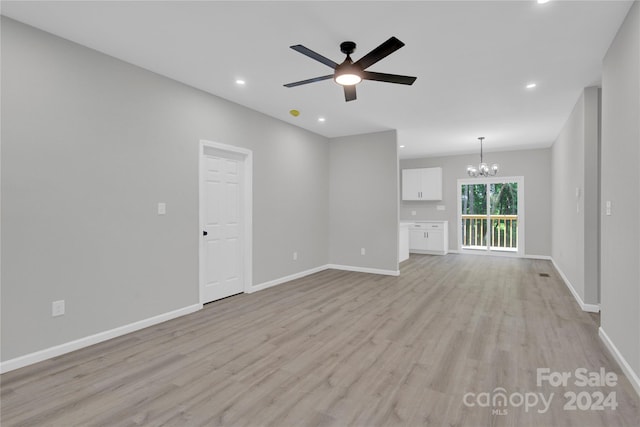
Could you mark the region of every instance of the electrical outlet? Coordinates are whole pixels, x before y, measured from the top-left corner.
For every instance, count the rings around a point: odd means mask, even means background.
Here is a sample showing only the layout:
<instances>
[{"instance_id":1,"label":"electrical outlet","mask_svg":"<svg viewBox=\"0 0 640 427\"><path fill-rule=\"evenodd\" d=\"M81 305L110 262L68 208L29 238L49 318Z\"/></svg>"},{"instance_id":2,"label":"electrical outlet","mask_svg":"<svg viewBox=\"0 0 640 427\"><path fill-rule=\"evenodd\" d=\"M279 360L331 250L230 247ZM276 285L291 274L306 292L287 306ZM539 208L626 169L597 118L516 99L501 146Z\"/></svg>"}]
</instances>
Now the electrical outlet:
<instances>
[{"instance_id":1,"label":"electrical outlet","mask_svg":"<svg viewBox=\"0 0 640 427\"><path fill-rule=\"evenodd\" d=\"M63 300L59 300L57 301L53 301L52 304L52 317L54 317L61 316L65 314L65 301Z\"/></svg>"},{"instance_id":2,"label":"electrical outlet","mask_svg":"<svg viewBox=\"0 0 640 427\"><path fill-rule=\"evenodd\" d=\"M414 209L412 212L411 210L411 215L414 216L416 216L416 212Z\"/></svg>"},{"instance_id":3,"label":"electrical outlet","mask_svg":"<svg viewBox=\"0 0 640 427\"><path fill-rule=\"evenodd\" d=\"M361 248L361 255L365 255L366 253L366 252L365 248Z\"/></svg>"},{"instance_id":4,"label":"electrical outlet","mask_svg":"<svg viewBox=\"0 0 640 427\"><path fill-rule=\"evenodd\" d=\"M294 251L293 254L293 259L295 262L298 258L298 254L297 251Z\"/></svg>"},{"instance_id":5,"label":"electrical outlet","mask_svg":"<svg viewBox=\"0 0 640 427\"><path fill-rule=\"evenodd\" d=\"M611 201L606 201L605 206L605 214L608 216L612 215L611 208Z\"/></svg>"},{"instance_id":6,"label":"electrical outlet","mask_svg":"<svg viewBox=\"0 0 640 427\"><path fill-rule=\"evenodd\" d=\"M437 207L436 207L438 211L444 211L445 209L445 205L437 205Z\"/></svg>"},{"instance_id":7,"label":"electrical outlet","mask_svg":"<svg viewBox=\"0 0 640 427\"><path fill-rule=\"evenodd\" d=\"M157 209L158 211L158 215L165 215L166 213L166 203L162 202L161 201L158 205Z\"/></svg>"}]
</instances>

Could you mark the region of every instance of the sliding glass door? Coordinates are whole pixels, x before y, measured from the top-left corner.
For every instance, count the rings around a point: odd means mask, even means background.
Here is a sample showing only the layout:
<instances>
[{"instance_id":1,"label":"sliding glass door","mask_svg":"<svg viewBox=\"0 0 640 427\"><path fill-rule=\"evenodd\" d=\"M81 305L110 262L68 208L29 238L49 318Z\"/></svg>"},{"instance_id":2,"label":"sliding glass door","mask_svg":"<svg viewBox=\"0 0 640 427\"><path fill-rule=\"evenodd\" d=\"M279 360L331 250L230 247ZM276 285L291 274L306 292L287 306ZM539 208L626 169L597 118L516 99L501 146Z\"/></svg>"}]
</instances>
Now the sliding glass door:
<instances>
[{"instance_id":1,"label":"sliding glass door","mask_svg":"<svg viewBox=\"0 0 640 427\"><path fill-rule=\"evenodd\" d=\"M524 218L521 211L524 202L523 197L523 177L511 177L509 178L494 178L466 179L458 181L458 187L459 201L458 205L459 251L497 251L522 255L524 251Z\"/></svg>"}]
</instances>

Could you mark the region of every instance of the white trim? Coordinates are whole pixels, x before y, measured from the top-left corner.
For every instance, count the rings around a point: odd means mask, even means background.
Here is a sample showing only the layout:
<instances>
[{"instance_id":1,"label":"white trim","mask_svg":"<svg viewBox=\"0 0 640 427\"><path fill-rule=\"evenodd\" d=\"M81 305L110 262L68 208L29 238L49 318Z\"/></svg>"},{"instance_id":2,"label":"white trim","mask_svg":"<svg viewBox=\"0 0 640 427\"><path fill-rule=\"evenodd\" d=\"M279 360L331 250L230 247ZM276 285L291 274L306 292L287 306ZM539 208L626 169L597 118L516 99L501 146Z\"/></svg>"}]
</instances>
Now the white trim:
<instances>
[{"instance_id":1,"label":"white trim","mask_svg":"<svg viewBox=\"0 0 640 427\"><path fill-rule=\"evenodd\" d=\"M500 251L496 250L488 251L484 249L461 249L454 252L456 253L466 255L489 256L501 257L514 258L526 258L526 256L521 255L516 252L504 251ZM452 251L448 251L451 253Z\"/></svg>"},{"instance_id":2,"label":"white trim","mask_svg":"<svg viewBox=\"0 0 640 427\"><path fill-rule=\"evenodd\" d=\"M114 338L142 329L182 316L189 314L202 309L202 304L194 304L189 306L135 322L109 330L75 340L12 359L0 363L0 373L4 373L49 359Z\"/></svg>"},{"instance_id":3,"label":"white trim","mask_svg":"<svg viewBox=\"0 0 640 427\"><path fill-rule=\"evenodd\" d=\"M521 256L516 253L510 253L506 252L494 251L489 252L485 251L461 250L463 251L455 250L449 250L448 254L465 255L492 256L505 257L512 257L526 259L530 259L545 260L552 261L552 257L547 255L530 255L526 254Z\"/></svg>"},{"instance_id":4,"label":"white trim","mask_svg":"<svg viewBox=\"0 0 640 427\"><path fill-rule=\"evenodd\" d=\"M401 271L397 270L388 270L372 268L352 266L339 265L333 264L328 264L328 268L331 269L347 271L360 272L373 274L395 276L399 276Z\"/></svg>"},{"instance_id":5,"label":"white trim","mask_svg":"<svg viewBox=\"0 0 640 427\"><path fill-rule=\"evenodd\" d=\"M606 333L601 326L599 329L599 335L602 341L617 362L628 379L636 392L640 397L640 379L636 373L633 370L626 360Z\"/></svg>"},{"instance_id":6,"label":"white trim","mask_svg":"<svg viewBox=\"0 0 640 427\"><path fill-rule=\"evenodd\" d=\"M552 261L552 257L547 255L525 255L521 258L530 259L545 260Z\"/></svg>"},{"instance_id":7,"label":"white trim","mask_svg":"<svg viewBox=\"0 0 640 427\"><path fill-rule=\"evenodd\" d=\"M452 253L462 255L488 256L496 257L515 258L527 258L527 256L520 255L516 252L502 251L492 250L494 251L489 251L482 249L463 249L461 250L449 250L449 253Z\"/></svg>"},{"instance_id":8,"label":"white trim","mask_svg":"<svg viewBox=\"0 0 640 427\"><path fill-rule=\"evenodd\" d=\"M253 154L251 150L231 145L205 140L200 140L199 155L199 180L198 184L199 190L199 227L198 231L199 251L199 301L203 304L204 274L205 263L204 256L204 241L201 237L202 230L204 229L204 207L202 203L204 190L202 185L204 174L204 151L205 147L215 149L234 154L243 156L243 167L242 182L243 200L244 204L243 209L243 263L244 293L251 293L253 279L252 276L253 267L252 256L252 239L253 235L252 228L252 210Z\"/></svg>"},{"instance_id":9,"label":"white trim","mask_svg":"<svg viewBox=\"0 0 640 427\"><path fill-rule=\"evenodd\" d=\"M246 293L251 293L255 292L279 285L287 282L305 277L312 274L327 270L329 268L328 265L323 265L318 267L317 267L296 273L283 277L265 282L251 287L251 289Z\"/></svg>"},{"instance_id":10,"label":"white trim","mask_svg":"<svg viewBox=\"0 0 640 427\"><path fill-rule=\"evenodd\" d=\"M448 254L448 252L432 250L411 249L410 250L410 254L414 254L429 255L443 256Z\"/></svg>"},{"instance_id":11,"label":"white trim","mask_svg":"<svg viewBox=\"0 0 640 427\"><path fill-rule=\"evenodd\" d=\"M344 271L361 272L375 274L395 276L399 276L400 272L398 271L350 266L331 264L327 264L279 278L262 283L251 287L251 289L246 293L251 293L259 291L285 283L294 280L298 279L323 271L330 269L340 270Z\"/></svg>"},{"instance_id":12,"label":"white trim","mask_svg":"<svg viewBox=\"0 0 640 427\"><path fill-rule=\"evenodd\" d=\"M583 311L596 313L600 312L600 308L599 304L588 304L584 302L569 280L560 268L553 258L551 258L551 261L556 270L563 280Z\"/></svg>"}]
</instances>

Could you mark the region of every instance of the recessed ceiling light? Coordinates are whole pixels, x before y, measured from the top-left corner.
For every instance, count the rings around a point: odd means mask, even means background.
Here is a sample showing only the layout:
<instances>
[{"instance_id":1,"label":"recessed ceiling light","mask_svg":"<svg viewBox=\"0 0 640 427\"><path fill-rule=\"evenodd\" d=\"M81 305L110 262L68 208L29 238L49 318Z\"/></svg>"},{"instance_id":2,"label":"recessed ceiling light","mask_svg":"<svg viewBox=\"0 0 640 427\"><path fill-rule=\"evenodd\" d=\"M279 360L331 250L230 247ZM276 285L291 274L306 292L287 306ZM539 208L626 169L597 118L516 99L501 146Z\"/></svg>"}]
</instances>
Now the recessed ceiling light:
<instances>
[{"instance_id":1,"label":"recessed ceiling light","mask_svg":"<svg viewBox=\"0 0 640 427\"><path fill-rule=\"evenodd\" d=\"M540 4L544 4L549 2L551 0L537 0L537 3Z\"/></svg>"},{"instance_id":2,"label":"recessed ceiling light","mask_svg":"<svg viewBox=\"0 0 640 427\"><path fill-rule=\"evenodd\" d=\"M246 83L246 81L241 79L236 79L235 83L238 85L245 85Z\"/></svg>"},{"instance_id":3,"label":"recessed ceiling light","mask_svg":"<svg viewBox=\"0 0 640 427\"><path fill-rule=\"evenodd\" d=\"M405 145L400 145L399 148L405 148Z\"/></svg>"},{"instance_id":4,"label":"recessed ceiling light","mask_svg":"<svg viewBox=\"0 0 640 427\"><path fill-rule=\"evenodd\" d=\"M318 120L318 122L324 122L327 120L323 117L319 117Z\"/></svg>"},{"instance_id":5,"label":"recessed ceiling light","mask_svg":"<svg viewBox=\"0 0 640 427\"><path fill-rule=\"evenodd\" d=\"M535 83L530 83L526 85L527 90L528 89L532 89L536 87L538 85Z\"/></svg>"}]
</instances>

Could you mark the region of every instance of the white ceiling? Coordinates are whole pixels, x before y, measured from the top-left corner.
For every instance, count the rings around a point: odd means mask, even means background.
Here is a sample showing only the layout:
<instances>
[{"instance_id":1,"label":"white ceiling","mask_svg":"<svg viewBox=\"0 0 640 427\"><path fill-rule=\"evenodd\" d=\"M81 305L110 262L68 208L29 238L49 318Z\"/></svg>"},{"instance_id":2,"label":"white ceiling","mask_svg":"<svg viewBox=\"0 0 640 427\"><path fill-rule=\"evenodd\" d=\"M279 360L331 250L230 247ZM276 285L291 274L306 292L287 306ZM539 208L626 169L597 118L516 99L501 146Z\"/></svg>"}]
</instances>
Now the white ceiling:
<instances>
[{"instance_id":1,"label":"white ceiling","mask_svg":"<svg viewBox=\"0 0 640 427\"><path fill-rule=\"evenodd\" d=\"M599 84L602 58L631 5L632 1L553 1L540 6L535 0L521 1L376 1L332 2L292 1L276 2L166 1L118 2L76 1L68 2L2 1L2 14L330 138L397 128L401 158L477 152L477 136L485 136L486 151L550 146L556 138L584 87ZM364 81L357 86L358 100L346 103L340 86L329 80L289 89L282 84L332 73L331 69L288 48L299 43L337 62L344 60L338 44L352 39L359 46L353 56L355 61L391 36L396 36L407 45L368 70L419 77L413 86ZM302 113L296 119L287 112L296 108ZM535 90L524 89L528 82L537 82ZM239 77L247 81L243 88L234 83ZM317 121L319 116L327 118L323 124Z\"/></svg>"}]
</instances>

